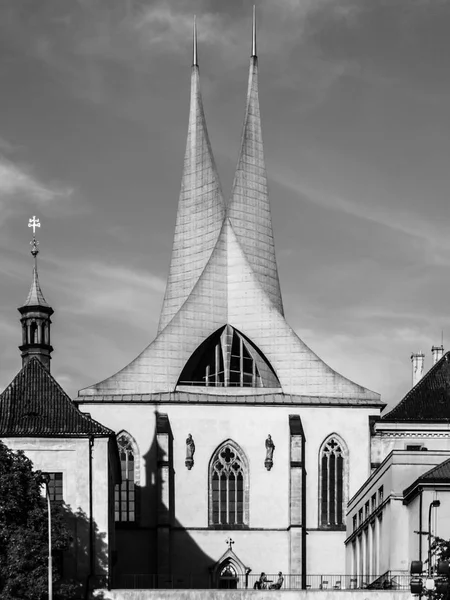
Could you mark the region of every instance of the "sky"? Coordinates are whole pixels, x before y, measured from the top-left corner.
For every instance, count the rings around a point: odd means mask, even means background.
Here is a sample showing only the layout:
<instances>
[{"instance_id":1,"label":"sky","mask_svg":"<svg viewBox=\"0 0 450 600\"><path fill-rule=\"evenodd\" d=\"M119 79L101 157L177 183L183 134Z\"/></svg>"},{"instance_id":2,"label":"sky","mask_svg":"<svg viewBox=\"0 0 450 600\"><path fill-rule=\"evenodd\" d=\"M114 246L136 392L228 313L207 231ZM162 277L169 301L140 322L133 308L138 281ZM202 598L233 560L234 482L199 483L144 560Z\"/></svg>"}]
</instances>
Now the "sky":
<instances>
[{"instance_id":1,"label":"sky","mask_svg":"<svg viewBox=\"0 0 450 600\"><path fill-rule=\"evenodd\" d=\"M208 128L225 198L229 198L239 147L244 112L251 41L252 2L240 0L2 0L0 8L0 390L7 386L21 367L19 307L24 303L31 283L32 267L28 218L40 218L38 267L42 291L54 310L52 330L52 373L70 396L124 367L154 339L168 274L188 123L193 15L197 15L201 87ZM336 371L377 393L391 407L411 388L411 352L424 351L426 371L431 365L431 346L442 343L450 350L450 238L449 233L450 77L450 2L443 0L257 0L260 105L278 266L287 320L301 338Z\"/></svg>"}]
</instances>

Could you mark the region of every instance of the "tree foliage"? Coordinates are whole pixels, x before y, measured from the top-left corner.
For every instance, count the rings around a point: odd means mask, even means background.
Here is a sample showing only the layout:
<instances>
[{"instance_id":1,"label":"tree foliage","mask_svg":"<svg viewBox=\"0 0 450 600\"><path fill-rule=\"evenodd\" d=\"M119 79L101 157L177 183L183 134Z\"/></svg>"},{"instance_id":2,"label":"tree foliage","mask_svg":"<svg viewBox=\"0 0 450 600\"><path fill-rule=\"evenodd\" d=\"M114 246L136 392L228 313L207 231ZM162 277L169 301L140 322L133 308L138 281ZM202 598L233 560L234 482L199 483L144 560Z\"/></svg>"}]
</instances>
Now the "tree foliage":
<instances>
[{"instance_id":1,"label":"tree foliage","mask_svg":"<svg viewBox=\"0 0 450 600\"><path fill-rule=\"evenodd\" d=\"M432 554L440 561L446 560L450 560L450 540L446 540L437 536L433 540L432 547L431 545Z\"/></svg>"},{"instance_id":2,"label":"tree foliage","mask_svg":"<svg viewBox=\"0 0 450 600\"><path fill-rule=\"evenodd\" d=\"M34 471L32 463L22 451L13 452L0 441L0 597L4 600L43 600L47 598L48 580L48 520L46 499L42 494L44 479L40 471ZM52 530L54 599L77 598L77 587L74 583L62 581L62 566L58 556L71 545L72 537L66 524L63 506L53 502L51 516Z\"/></svg>"}]
</instances>

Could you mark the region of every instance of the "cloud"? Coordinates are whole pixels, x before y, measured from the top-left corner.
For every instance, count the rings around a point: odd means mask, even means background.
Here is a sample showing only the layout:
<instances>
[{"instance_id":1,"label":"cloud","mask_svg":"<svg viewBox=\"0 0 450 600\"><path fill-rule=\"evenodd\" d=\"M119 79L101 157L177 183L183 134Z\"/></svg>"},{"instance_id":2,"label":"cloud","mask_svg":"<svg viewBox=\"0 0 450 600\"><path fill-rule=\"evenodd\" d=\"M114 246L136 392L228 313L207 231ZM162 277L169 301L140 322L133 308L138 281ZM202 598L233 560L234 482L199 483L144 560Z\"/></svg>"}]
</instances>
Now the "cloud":
<instances>
[{"instance_id":1,"label":"cloud","mask_svg":"<svg viewBox=\"0 0 450 600\"><path fill-rule=\"evenodd\" d=\"M5 202L18 195L21 195L38 202L47 203L57 199L64 199L72 197L74 189L67 187L60 187L45 184L32 174L31 170L10 161L3 157L0 157L0 202Z\"/></svg>"},{"instance_id":2,"label":"cloud","mask_svg":"<svg viewBox=\"0 0 450 600\"><path fill-rule=\"evenodd\" d=\"M83 203L79 202L75 205L73 202L75 191L72 187L59 185L58 183L46 183L33 173L30 167L8 159L0 153L0 227L8 220L14 216L23 214L24 210L28 207L45 212L46 208L51 208L53 214L67 214L68 205L72 206L70 212L85 210Z\"/></svg>"}]
</instances>

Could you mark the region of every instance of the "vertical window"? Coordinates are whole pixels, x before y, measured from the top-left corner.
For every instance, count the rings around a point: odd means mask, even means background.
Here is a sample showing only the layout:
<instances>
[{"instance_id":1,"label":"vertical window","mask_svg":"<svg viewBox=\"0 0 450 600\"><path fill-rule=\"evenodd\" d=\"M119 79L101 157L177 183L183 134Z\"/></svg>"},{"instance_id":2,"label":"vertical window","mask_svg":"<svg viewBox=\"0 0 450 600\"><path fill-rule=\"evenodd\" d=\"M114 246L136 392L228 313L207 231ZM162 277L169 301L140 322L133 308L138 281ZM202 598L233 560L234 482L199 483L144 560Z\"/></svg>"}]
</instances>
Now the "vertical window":
<instances>
[{"instance_id":1,"label":"vertical window","mask_svg":"<svg viewBox=\"0 0 450 600\"><path fill-rule=\"evenodd\" d=\"M356 513L353 517L353 530L354 532L357 528L357 517Z\"/></svg>"},{"instance_id":2,"label":"vertical window","mask_svg":"<svg viewBox=\"0 0 450 600\"><path fill-rule=\"evenodd\" d=\"M369 501L367 501L365 505L365 518L368 518L369 514Z\"/></svg>"},{"instance_id":3,"label":"vertical window","mask_svg":"<svg viewBox=\"0 0 450 600\"><path fill-rule=\"evenodd\" d=\"M223 444L214 454L210 463L210 502L209 521L210 525L225 526L237 526L248 525L248 471L247 462L241 449L233 442L229 441Z\"/></svg>"},{"instance_id":4,"label":"vertical window","mask_svg":"<svg viewBox=\"0 0 450 600\"><path fill-rule=\"evenodd\" d=\"M132 441L131 436L125 433L120 433L117 439L121 468L122 483L115 486L115 522L127 522L131 523L136 521L136 475L137 471L135 446Z\"/></svg>"},{"instance_id":5,"label":"vertical window","mask_svg":"<svg viewBox=\"0 0 450 600\"><path fill-rule=\"evenodd\" d=\"M371 510L372 512L375 511L376 507L376 494L373 494L371 498Z\"/></svg>"},{"instance_id":6,"label":"vertical window","mask_svg":"<svg viewBox=\"0 0 450 600\"><path fill-rule=\"evenodd\" d=\"M50 499L51 502L63 502L63 473L49 473L50 479L48 483L48 487Z\"/></svg>"},{"instance_id":7,"label":"vertical window","mask_svg":"<svg viewBox=\"0 0 450 600\"><path fill-rule=\"evenodd\" d=\"M319 461L319 479L320 525L323 527L344 527L345 505L347 494L347 472L348 468L347 451L343 442L338 436L334 435L328 438L321 447Z\"/></svg>"},{"instance_id":8,"label":"vertical window","mask_svg":"<svg viewBox=\"0 0 450 600\"><path fill-rule=\"evenodd\" d=\"M384 493L384 491L383 486L381 486L378 491L378 502L380 506L383 501Z\"/></svg>"},{"instance_id":9,"label":"vertical window","mask_svg":"<svg viewBox=\"0 0 450 600\"><path fill-rule=\"evenodd\" d=\"M36 322L33 321L30 326L30 344L34 344L37 343L37 326Z\"/></svg>"}]
</instances>

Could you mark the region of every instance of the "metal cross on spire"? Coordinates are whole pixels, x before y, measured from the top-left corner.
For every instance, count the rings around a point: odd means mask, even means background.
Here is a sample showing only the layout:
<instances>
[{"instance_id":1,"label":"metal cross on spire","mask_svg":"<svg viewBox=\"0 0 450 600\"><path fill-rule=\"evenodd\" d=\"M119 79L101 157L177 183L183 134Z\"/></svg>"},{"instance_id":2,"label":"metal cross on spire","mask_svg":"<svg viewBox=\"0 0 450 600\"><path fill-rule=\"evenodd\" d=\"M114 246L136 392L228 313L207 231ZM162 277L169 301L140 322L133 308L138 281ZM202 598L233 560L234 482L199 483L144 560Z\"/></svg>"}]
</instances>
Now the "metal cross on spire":
<instances>
[{"instance_id":1,"label":"metal cross on spire","mask_svg":"<svg viewBox=\"0 0 450 600\"><path fill-rule=\"evenodd\" d=\"M30 243L32 246L31 254L32 254L35 259L39 251L37 247L39 243L36 239L35 234L35 232L36 228L41 226L39 219L34 216L33 217L29 219L28 227L32 227L33 229L33 239Z\"/></svg>"},{"instance_id":2,"label":"metal cross on spire","mask_svg":"<svg viewBox=\"0 0 450 600\"><path fill-rule=\"evenodd\" d=\"M229 537L226 541L226 543L228 544L230 551L232 548L232 544L236 543L230 538L232 537Z\"/></svg>"}]
</instances>

